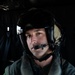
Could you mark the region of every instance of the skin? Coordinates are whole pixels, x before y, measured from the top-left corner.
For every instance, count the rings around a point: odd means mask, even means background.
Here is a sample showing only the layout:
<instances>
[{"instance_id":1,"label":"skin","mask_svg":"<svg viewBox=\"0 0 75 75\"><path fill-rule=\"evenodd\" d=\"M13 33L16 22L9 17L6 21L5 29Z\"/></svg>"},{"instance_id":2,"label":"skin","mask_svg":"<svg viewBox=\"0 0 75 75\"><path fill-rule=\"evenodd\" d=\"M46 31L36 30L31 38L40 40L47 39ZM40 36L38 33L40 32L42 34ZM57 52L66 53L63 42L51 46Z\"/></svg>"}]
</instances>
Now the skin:
<instances>
[{"instance_id":1,"label":"skin","mask_svg":"<svg viewBox=\"0 0 75 75\"><path fill-rule=\"evenodd\" d=\"M37 49L36 50L33 48L35 45L40 45L40 44L48 44L47 37L46 37L46 33L44 28L39 28L39 29L31 29L31 30L26 31L25 35L27 39L26 40L28 47L31 53L37 58L40 59L42 57L50 53L52 53L52 50L49 49L49 45L46 46L46 47L43 48L43 49L42 48ZM52 56L50 56L51 57L44 61L41 61L41 63L39 63L39 61L35 60L35 61L38 65L43 65L44 66L44 64L46 65L47 64L48 64L48 62L51 62L52 59ZM45 62L47 63L45 64ZM44 62L44 64L43 63Z\"/></svg>"}]
</instances>

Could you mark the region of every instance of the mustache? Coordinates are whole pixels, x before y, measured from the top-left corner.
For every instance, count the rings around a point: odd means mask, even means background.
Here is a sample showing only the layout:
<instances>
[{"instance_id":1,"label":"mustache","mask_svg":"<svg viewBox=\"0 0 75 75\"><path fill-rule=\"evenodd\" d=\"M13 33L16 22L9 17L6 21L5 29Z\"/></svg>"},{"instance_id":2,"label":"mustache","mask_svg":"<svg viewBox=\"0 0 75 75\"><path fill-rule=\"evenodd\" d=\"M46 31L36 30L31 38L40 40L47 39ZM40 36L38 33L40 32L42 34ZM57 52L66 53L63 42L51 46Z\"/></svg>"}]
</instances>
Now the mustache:
<instances>
[{"instance_id":1,"label":"mustache","mask_svg":"<svg viewBox=\"0 0 75 75\"><path fill-rule=\"evenodd\" d=\"M43 51L43 48L47 46L49 44L36 44L38 45L34 45L31 49L35 49L36 50L40 48L42 48Z\"/></svg>"}]
</instances>

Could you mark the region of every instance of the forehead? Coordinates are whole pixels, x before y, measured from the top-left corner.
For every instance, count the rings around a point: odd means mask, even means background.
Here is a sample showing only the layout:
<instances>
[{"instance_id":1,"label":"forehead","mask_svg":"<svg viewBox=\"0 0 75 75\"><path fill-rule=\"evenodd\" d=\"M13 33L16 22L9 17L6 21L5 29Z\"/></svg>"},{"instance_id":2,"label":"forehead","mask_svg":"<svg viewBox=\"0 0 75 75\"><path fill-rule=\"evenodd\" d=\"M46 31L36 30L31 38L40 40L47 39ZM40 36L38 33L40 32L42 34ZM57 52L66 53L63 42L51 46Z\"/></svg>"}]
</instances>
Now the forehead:
<instances>
[{"instance_id":1,"label":"forehead","mask_svg":"<svg viewBox=\"0 0 75 75\"><path fill-rule=\"evenodd\" d=\"M45 29L43 28L39 28L37 29L31 29L26 31L26 34L32 33L35 32L33 33L40 32L45 32Z\"/></svg>"}]
</instances>

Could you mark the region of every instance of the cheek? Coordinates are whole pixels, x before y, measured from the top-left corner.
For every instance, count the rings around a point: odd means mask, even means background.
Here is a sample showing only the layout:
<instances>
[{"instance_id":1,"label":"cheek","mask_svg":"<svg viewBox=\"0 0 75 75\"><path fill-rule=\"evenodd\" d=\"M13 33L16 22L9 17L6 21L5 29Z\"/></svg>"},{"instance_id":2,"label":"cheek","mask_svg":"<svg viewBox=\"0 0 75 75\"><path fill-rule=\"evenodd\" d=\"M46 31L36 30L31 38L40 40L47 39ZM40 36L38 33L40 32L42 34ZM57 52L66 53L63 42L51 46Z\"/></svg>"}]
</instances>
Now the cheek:
<instances>
[{"instance_id":1,"label":"cheek","mask_svg":"<svg viewBox=\"0 0 75 75\"><path fill-rule=\"evenodd\" d=\"M26 41L29 48L30 42L29 40L28 40Z\"/></svg>"},{"instance_id":2,"label":"cheek","mask_svg":"<svg viewBox=\"0 0 75 75\"><path fill-rule=\"evenodd\" d=\"M44 35L43 37L39 39L40 42L47 43L47 39Z\"/></svg>"},{"instance_id":3,"label":"cheek","mask_svg":"<svg viewBox=\"0 0 75 75\"><path fill-rule=\"evenodd\" d=\"M26 40L26 41L28 45L31 41L28 37Z\"/></svg>"},{"instance_id":4,"label":"cheek","mask_svg":"<svg viewBox=\"0 0 75 75\"><path fill-rule=\"evenodd\" d=\"M30 40L25 41L27 42L27 45L30 50L32 46L32 45Z\"/></svg>"}]
</instances>

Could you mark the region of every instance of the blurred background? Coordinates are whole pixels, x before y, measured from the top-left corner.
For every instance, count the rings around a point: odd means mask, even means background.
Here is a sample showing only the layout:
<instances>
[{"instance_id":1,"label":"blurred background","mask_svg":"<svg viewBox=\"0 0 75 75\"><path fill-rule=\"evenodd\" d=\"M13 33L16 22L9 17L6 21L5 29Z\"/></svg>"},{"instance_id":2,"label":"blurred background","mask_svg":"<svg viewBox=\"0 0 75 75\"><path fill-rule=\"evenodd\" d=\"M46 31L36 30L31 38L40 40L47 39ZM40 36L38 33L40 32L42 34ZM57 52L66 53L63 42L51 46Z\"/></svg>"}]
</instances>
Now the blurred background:
<instances>
[{"instance_id":1,"label":"blurred background","mask_svg":"<svg viewBox=\"0 0 75 75\"><path fill-rule=\"evenodd\" d=\"M0 0L0 75L2 75L6 66L11 64L22 56L22 54L23 50L17 35L16 34L16 28L17 20L20 15L22 12L26 12L29 9L33 7L42 8L49 9L54 15L54 16L59 24L61 25L64 31L65 36L64 40L65 40L63 43L61 50L62 54L61 52L63 58L64 58L68 61L73 65L75 66L75 4L72 0L70 1L60 0L62 1L58 0Z\"/></svg>"}]
</instances>

